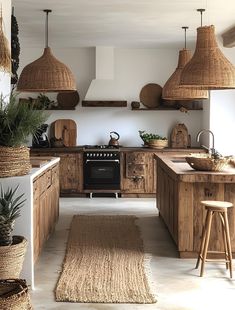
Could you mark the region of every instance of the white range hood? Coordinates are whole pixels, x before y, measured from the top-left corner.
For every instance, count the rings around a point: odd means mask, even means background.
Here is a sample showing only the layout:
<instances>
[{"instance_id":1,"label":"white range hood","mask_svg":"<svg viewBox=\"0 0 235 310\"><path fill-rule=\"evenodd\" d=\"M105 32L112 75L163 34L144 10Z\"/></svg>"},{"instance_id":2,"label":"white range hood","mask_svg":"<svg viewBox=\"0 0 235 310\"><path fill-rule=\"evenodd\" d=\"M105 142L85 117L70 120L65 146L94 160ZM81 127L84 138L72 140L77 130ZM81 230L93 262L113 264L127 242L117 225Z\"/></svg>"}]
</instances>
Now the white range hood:
<instances>
[{"instance_id":1,"label":"white range hood","mask_svg":"<svg viewBox=\"0 0 235 310\"><path fill-rule=\"evenodd\" d=\"M114 72L114 47L105 47L95 47L96 59L96 77L91 83L89 87L84 100L87 101L94 101L92 100L99 101L99 100L106 101L110 101L123 100L124 95L123 92L121 82L115 79Z\"/></svg>"}]
</instances>

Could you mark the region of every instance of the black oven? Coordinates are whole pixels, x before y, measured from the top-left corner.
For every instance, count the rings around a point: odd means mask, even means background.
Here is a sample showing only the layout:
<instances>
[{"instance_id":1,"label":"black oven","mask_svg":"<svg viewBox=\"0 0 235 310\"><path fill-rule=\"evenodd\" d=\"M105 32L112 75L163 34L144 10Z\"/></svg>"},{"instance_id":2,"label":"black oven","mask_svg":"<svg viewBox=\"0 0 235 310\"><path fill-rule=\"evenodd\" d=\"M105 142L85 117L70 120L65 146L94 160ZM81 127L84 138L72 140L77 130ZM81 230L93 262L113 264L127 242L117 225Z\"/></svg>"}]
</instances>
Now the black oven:
<instances>
[{"instance_id":1,"label":"black oven","mask_svg":"<svg viewBox=\"0 0 235 310\"><path fill-rule=\"evenodd\" d=\"M117 150L85 150L83 159L84 161L84 190L120 190L120 152Z\"/></svg>"}]
</instances>

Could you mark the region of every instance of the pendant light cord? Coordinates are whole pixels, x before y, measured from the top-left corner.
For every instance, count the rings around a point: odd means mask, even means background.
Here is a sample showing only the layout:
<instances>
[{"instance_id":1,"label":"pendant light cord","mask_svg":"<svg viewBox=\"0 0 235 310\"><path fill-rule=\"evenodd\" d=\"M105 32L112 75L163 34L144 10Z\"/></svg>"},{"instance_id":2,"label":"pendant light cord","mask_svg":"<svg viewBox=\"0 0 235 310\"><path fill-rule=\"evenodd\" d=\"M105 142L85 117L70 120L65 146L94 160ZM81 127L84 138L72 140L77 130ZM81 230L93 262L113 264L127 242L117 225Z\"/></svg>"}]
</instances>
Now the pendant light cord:
<instances>
[{"instance_id":1,"label":"pendant light cord","mask_svg":"<svg viewBox=\"0 0 235 310\"><path fill-rule=\"evenodd\" d=\"M48 14L52 12L52 10L48 9L44 9L46 10L42 10L46 13L46 17L45 30L45 47L48 48Z\"/></svg>"},{"instance_id":2,"label":"pendant light cord","mask_svg":"<svg viewBox=\"0 0 235 310\"><path fill-rule=\"evenodd\" d=\"M202 26L202 15L204 11L205 13L205 9L197 9L198 12L200 12L201 18L201 28Z\"/></svg>"},{"instance_id":3,"label":"pendant light cord","mask_svg":"<svg viewBox=\"0 0 235 310\"><path fill-rule=\"evenodd\" d=\"M184 47L186 50L186 32L189 27L187 26L183 26L182 29L184 29L184 33L185 43Z\"/></svg>"}]
</instances>

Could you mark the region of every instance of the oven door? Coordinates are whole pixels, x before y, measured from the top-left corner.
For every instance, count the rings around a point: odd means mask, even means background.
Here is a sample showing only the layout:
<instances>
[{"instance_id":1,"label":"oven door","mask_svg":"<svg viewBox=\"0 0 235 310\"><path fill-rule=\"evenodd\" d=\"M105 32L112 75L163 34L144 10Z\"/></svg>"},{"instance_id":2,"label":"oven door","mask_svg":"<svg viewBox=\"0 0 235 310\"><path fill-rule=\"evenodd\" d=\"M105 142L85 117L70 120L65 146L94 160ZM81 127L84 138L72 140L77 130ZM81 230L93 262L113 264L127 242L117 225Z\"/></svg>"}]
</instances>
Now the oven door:
<instances>
[{"instance_id":1,"label":"oven door","mask_svg":"<svg viewBox=\"0 0 235 310\"><path fill-rule=\"evenodd\" d=\"M112 160L104 160L86 159L84 163L84 189L120 189L120 163L118 159Z\"/></svg>"}]
</instances>

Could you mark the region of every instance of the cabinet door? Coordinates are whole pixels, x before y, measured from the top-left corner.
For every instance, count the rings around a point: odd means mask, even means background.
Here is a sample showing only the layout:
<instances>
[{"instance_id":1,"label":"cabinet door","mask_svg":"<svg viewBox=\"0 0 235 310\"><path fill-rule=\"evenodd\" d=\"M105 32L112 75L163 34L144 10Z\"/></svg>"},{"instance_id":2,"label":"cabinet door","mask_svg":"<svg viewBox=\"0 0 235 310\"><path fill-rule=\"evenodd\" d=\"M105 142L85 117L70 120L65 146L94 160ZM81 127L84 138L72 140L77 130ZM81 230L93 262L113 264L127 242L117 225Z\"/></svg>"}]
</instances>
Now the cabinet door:
<instances>
[{"instance_id":1,"label":"cabinet door","mask_svg":"<svg viewBox=\"0 0 235 310\"><path fill-rule=\"evenodd\" d=\"M153 153L149 152L122 152L122 158L121 163L122 161L121 174L121 189L123 193L141 193L146 194L154 192L154 176L155 172L153 168L154 168L153 157Z\"/></svg>"},{"instance_id":2,"label":"cabinet door","mask_svg":"<svg viewBox=\"0 0 235 310\"><path fill-rule=\"evenodd\" d=\"M60 192L63 193L78 193L82 191L83 184L82 183L82 155L81 153L71 154L73 153L69 154L60 154Z\"/></svg>"}]
</instances>

